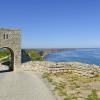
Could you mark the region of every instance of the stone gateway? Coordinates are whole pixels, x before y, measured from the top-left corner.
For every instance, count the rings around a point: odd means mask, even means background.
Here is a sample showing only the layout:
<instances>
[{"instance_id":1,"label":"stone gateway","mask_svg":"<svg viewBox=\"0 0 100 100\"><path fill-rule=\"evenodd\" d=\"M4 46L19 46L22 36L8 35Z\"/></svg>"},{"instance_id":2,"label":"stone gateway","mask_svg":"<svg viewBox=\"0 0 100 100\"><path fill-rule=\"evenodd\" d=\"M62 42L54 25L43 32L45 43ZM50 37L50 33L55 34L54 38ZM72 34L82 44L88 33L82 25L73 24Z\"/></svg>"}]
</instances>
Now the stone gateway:
<instances>
[{"instance_id":1,"label":"stone gateway","mask_svg":"<svg viewBox=\"0 0 100 100\"><path fill-rule=\"evenodd\" d=\"M21 36L20 32L21 34L20 30L12 29L0 29L0 48L5 48L9 49L9 50L11 54L11 64L10 68L13 72L13 70L18 70L21 64Z\"/></svg>"}]
</instances>

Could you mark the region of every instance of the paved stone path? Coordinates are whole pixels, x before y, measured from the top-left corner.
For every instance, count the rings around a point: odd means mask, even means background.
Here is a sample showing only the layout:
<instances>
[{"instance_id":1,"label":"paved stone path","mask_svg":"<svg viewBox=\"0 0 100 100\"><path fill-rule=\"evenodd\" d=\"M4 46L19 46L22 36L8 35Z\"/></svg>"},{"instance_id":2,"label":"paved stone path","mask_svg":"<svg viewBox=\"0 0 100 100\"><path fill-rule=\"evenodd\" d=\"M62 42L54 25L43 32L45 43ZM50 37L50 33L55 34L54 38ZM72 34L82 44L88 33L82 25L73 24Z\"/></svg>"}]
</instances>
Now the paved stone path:
<instances>
[{"instance_id":1,"label":"paved stone path","mask_svg":"<svg viewBox=\"0 0 100 100\"><path fill-rule=\"evenodd\" d=\"M50 90L49 92L49 90L45 84L38 75L34 74L32 76L32 72L31 74L26 72L9 72L5 73L0 73L0 100L55 100L55 99L52 94Z\"/></svg>"}]
</instances>

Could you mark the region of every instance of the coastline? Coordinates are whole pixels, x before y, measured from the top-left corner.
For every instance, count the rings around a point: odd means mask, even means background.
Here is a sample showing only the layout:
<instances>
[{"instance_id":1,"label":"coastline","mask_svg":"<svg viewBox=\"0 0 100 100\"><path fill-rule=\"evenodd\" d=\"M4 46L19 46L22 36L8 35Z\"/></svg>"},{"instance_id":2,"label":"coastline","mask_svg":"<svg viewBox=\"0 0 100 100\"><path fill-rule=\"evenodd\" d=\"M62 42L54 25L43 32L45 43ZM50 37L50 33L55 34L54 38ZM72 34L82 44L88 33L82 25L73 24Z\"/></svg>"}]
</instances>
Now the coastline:
<instances>
[{"instance_id":1,"label":"coastline","mask_svg":"<svg viewBox=\"0 0 100 100\"><path fill-rule=\"evenodd\" d=\"M74 50L79 49L80 48L64 48L60 49L41 49L43 50L40 50L44 52L42 58L43 56L44 61L46 61L45 58L51 53L60 53L61 52Z\"/></svg>"},{"instance_id":2,"label":"coastline","mask_svg":"<svg viewBox=\"0 0 100 100\"><path fill-rule=\"evenodd\" d=\"M53 62L51 61L56 62L79 62L87 64L94 64L98 66L100 66L100 55L99 57L100 53L100 49L98 48L99 49L95 48L91 48L93 49L89 48L85 49L86 48L79 48L77 49L64 51L60 53L59 51L58 53L52 52L48 53L45 57L44 55L44 59L45 61L49 61Z\"/></svg>"}]
</instances>

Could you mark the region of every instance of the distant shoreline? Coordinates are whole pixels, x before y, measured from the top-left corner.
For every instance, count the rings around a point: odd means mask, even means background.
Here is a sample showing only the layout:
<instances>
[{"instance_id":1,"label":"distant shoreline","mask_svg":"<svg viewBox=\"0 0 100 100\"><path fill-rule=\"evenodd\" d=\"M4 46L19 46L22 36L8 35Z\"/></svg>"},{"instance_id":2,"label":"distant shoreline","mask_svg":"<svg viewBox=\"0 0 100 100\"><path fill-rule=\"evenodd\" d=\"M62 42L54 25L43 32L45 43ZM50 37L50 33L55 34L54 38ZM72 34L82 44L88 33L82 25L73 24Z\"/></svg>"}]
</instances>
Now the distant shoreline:
<instances>
[{"instance_id":1,"label":"distant shoreline","mask_svg":"<svg viewBox=\"0 0 100 100\"><path fill-rule=\"evenodd\" d=\"M50 53L49 55L45 56L44 60L47 61L62 62L70 62L68 61L73 62L79 62L88 64L92 64L99 65L100 67L100 61L99 63L100 57L100 49L98 48L99 49L94 48L92 49L75 49L67 52L67 50L62 53L54 53L56 54Z\"/></svg>"},{"instance_id":2,"label":"distant shoreline","mask_svg":"<svg viewBox=\"0 0 100 100\"><path fill-rule=\"evenodd\" d=\"M43 55L44 62L47 55L48 56L49 53L54 53L67 51L74 50L76 50L76 48L63 48L65 49L61 48L63 49L43 49L44 54Z\"/></svg>"},{"instance_id":3,"label":"distant shoreline","mask_svg":"<svg viewBox=\"0 0 100 100\"><path fill-rule=\"evenodd\" d=\"M32 50L38 52L38 53L42 52L42 56L44 60L46 56L50 53L65 52L63 51L75 50L79 48L32 48L34 49L31 48L29 49L25 49L24 50L28 51L26 50ZM22 50L23 50L23 49L22 49Z\"/></svg>"}]
</instances>

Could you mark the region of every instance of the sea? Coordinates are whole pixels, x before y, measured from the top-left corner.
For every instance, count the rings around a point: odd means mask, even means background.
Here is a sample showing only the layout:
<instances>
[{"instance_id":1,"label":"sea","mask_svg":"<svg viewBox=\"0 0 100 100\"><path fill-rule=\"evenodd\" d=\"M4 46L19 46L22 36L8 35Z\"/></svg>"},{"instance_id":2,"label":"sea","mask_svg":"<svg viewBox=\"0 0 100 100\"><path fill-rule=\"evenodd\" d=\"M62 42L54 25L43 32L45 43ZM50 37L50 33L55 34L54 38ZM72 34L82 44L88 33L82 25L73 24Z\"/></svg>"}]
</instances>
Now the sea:
<instances>
[{"instance_id":1,"label":"sea","mask_svg":"<svg viewBox=\"0 0 100 100\"><path fill-rule=\"evenodd\" d=\"M94 64L100 66L100 48L85 48L83 49L82 47L81 49L69 50L64 51L62 52L50 53L45 57L45 61L60 62L79 62L89 64Z\"/></svg>"}]
</instances>

